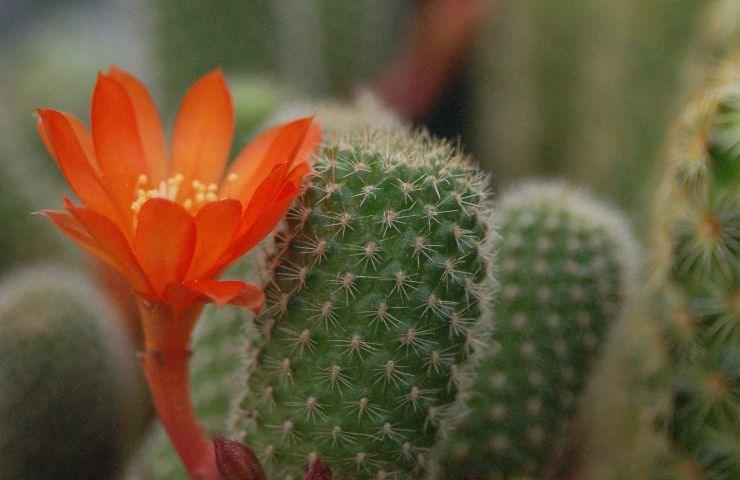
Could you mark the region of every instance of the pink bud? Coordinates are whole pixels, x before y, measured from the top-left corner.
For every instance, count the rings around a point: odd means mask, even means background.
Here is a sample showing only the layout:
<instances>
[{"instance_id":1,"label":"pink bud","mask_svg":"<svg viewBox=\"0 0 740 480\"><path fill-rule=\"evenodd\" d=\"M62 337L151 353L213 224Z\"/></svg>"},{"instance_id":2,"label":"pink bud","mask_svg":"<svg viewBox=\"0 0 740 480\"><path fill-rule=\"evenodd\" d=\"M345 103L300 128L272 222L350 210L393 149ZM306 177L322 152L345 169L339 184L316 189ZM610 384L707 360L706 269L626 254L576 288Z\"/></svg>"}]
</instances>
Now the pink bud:
<instances>
[{"instance_id":1,"label":"pink bud","mask_svg":"<svg viewBox=\"0 0 740 480\"><path fill-rule=\"evenodd\" d=\"M247 447L238 442L225 439L222 437L215 437L213 440L215 448L216 463L218 469L224 480L266 480L264 472L258 460L252 451Z\"/></svg>"},{"instance_id":2,"label":"pink bud","mask_svg":"<svg viewBox=\"0 0 740 480\"><path fill-rule=\"evenodd\" d=\"M315 462L309 468L304 477L304 480L332 480L333 476L331 471L329 467L322 463L320 459L317 458Z\"/></svg>"}]
</instances>

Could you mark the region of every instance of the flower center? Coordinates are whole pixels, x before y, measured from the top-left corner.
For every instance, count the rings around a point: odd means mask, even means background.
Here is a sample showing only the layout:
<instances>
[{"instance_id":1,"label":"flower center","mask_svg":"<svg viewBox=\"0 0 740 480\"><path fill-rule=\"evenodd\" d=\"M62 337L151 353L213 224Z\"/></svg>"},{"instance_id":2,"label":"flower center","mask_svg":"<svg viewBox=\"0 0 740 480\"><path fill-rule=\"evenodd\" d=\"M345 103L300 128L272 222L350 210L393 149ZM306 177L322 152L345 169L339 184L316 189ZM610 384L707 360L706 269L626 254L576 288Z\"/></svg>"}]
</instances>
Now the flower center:
<instances>
[{"instance_id":1,"label":"flower center","mask_svg":"<svg viewBox=\"0 0 740 480\"><path fill-rule=\"evenodd\" d=\"M146 188L149 181L147 175L143 174L139 176L135 190L136 198L131 205L131 209L137 214L146 201L153 198L164 198L174 202L177 201L177 197L181 186L185 178L184 175L178 173L160 182L158 188ZM207 203L219 200L218 194L219 188L218 184L214 183L206 184L196 179L191 184L193 191L192 196L185 199L181 202L182 206L189 212L197 211L201 207ZM227 178L228 182L232 183L238 179L236 173L231 173Z\"/></svg>"}]
</instances>

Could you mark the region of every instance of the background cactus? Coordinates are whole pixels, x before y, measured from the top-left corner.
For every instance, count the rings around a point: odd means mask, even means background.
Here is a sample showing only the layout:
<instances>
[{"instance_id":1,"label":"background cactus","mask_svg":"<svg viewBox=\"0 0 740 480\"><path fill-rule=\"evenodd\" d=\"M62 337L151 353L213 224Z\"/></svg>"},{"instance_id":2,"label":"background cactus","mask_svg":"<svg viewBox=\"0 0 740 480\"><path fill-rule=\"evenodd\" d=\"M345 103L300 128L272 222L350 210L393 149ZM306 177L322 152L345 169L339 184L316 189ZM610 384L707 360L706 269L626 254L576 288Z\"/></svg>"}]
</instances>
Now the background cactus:
<instances>
[{"instance_id":1,"label":"background cactus","mask_svg":"<svg viewBox=\"0 0 740 480\"><path fill-rule=\"evenodd\" d=\"M390 48L396 44L409 15L410 5L402 0L359 0L351 2L332 0L291 0L280 2L253 0L247 3L236 0L220 0L209 3L189 0L175 3L163 1L156 2L156 35L162 66L165 91L177 95L204 72L220 66L233 74L270 74L279 79L282 84L302 95L347 95L360 83L370 79ZM176 97L170 97L169 105L174 105Z\"/></svg>"},{"instance_id":2,"label":"background cactus","mask_svg":"<svg viewBox=\"0 0 740 480\"><path fill-rule=\"evenodd\" d=\"M740 431L736 428L740 414L740 284L740 63L740 55L736 54L733 59L722 67L713 85L690 106L681 118L674 136L655 213L659 231L656 239L654 276L650 293L655 317L661 319L663 334L674 371L673 410L668 426L668 434L679 459L670 470L672 478L732 479L740 477Z\"/></svg>"},{"instance_id":3,"label":"background cactus","mask_svg":"<svg viewBox=\"0 0 740 480\"><path fill-rule=\"evenodd\" d=\"M540 479L548 464L564 445L564 436L593 362L602 345L608 329L621 312L633 277L637 251L625 221L620 215L578 191L563 184L532 183L513 189L503 196L494 216L500 235L497 241L497 270L501 288L497 300L491 351L478 365L468 402L469 418L453 431L445 445L444 478L519 478L525 474Z\"/></svg>"},{"instance_id":4,"label":"background cactus","mask_svg":"<svg viewBox=\"0 0 740 480\"><path fill-rule=\"evenodd\" d=\"M665 130L705 73L686 75L686 55L696 35L700 20L714 1L690 0L626 0L616 6L608 0L579 0L569 1L534 0L522 2L503 2L481 38L471 77L474 100L469 143L486 168L496 172L495 187L532 176L559 175L578 184L588 185L606 199L634 213L639 222L647 220L642 214L652 192L643 187L663 151Z\"/></svg>"},{"instance_id":5,"label":"background cactus","mask_svg":"<svg viewBox=\"0 0 740 480\"><path fill-rule=\"evenodd\" d=\"M66 478L89 479L114 478L149 417L148 397L126 334L79 276L41 267L9 275L0 287L0 427L0 478L11 480Z\"/></svg>"},{"instance_id":6,"label":"background cactus","mask_svg":"<svg viewBox=\"0 0 740 480\"><path fill-rule=\"evenodd\" d=\"M465 365L477 343L480 311L487 307L486 266L488 261L486 179L453 148L420 132L360 130L329 140L316 161L317 176L288 219L291 226L284 252L275 258L273 282L266 290L268 300L249 349L253 362L237 430L255 450L271 478L299 478L316 454L333 470L335 478L390 478L399 474L422 478L430 460L428 451L445 422L457 415L453 404L464 375Z\"/></svg>"}]
</instances>

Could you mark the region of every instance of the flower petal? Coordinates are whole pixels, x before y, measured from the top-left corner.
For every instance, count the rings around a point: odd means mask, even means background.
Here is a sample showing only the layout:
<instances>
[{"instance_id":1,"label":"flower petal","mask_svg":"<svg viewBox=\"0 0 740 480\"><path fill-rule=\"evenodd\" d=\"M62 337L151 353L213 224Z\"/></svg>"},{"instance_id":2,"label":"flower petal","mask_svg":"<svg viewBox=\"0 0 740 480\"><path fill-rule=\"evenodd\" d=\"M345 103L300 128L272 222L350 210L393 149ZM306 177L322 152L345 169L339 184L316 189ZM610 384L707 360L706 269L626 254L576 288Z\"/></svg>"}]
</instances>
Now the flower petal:
<instances>
[{"instance_id":1,"label":"flower petal","mask_svg":"<svg viewBox=\"0 0 740 480\"><path fill-rule=\"evenodd\" d=\"M169 169L170 176L178 173L184 175L185 179L178 196L178 200L189 198L192 190L191 181L197 180L206 184L219 182L230 151L234 130L234 115L231 97L222 74L219 69L202 78L191 87L184 99L178 113L174 129L172 151L172 163Z\"/></svg>"},{"instance_id":2,"label":"flower petal","mask_svg":"<svg viewBox=\"0 0 740 480\"><path fill-rule=\"evenodd\" d=\"M286 164L276 165L270 175L258 187L243 215L237 236L237 240L229 253L226 263L231 261L246 253L270 233L284 216L295 198L300 192L300 185L303 178L312 169L304 163L293 168L288 174L288 179L284 178L287 168Z\"/></svg>"},{"instance_id":3,"label":"flower petal","mask_svg":"<svg viewBox=\"0 0 740 480\"><path fill-rule=\"evenodd\" d=\"M52 155L70 186L86 207L97 211L121 224L119 211L103 185L91 162L90 138L81 123L75 119L77 125L70 120L73 116L52 110L39 110L40 123L39 129Z\"/></svg>"},{"instance_id":4,"label":"flower petal","mask_svg":"<svg viewBox=\"0 0 740 480\"><path fill-rule=\"evenodd\" d=\"M255 246L276 227L283 218L293 202L295 198L300 192L299 187L290 182L285 184L279 193L272 201L269 209L264 209L261 214L249 224L249 228L244 231L234 249L232 250L233 256L230 261L244 254L250 250Z\"/></svg>"},{"instance_id":5,"label":"flower petal","mask_svg":"<svg viewBox=\"0 0 740 480\"><path fill-rule=\"evenodd\" d=\"M140 175L149 173L139 134L139 129L133 105L125 89L115 80L102 74L99 74L92 101L92 127L94 147L104 183L125 218L131 223L133 216L133 212L130 207L136 196L137 181Z\"/></svg>"},{"instance_id":6,"label":"flower petal","mask_svg":"<svg viewBox=\"0 0 740 480\"><path fill-rule=\"evenodd\" d=\"M133 247L135 255L152 284L156 293L161 295L167 283L178 283L182 281L192 261L196 240L196 227L193 219L183 207L171 201L160 198L149 199L141 208L133 241Z\"/></svg>"},{"instance_id":7,"label":"flower petal","mask_svg":"<svg viewBox=\"0 0 740 480\"><path fill-rule=\"evenodd\" d=\"M264 295L261 288L238 281L201 280L182 283L170 283L166 285L162 296L163 300L177 311L181 311L194 304L201 303L216 303L218 307L228 304L248 308L257 314L264 301Z\"/></svg>"},{"instance_id":8,"label":"flower petal","mask_svg":"<svg viewBox=\"0 0 740 480\"><path fill-rule=\"evenodd\" d=\"M228 304L247 308L256 313L260 310L264 302L264 295L262 289L256 286L239 281L229 281L201 280L199 281L185 282L185 286L200 293L209 299L218 306L222 306Z\"/></svg>"},{"instance_id":9,"label":"flower petal","mask_svg":"<svg viewBox=\"0 0 740 480\"><path fill-rule=\"evenodd\" d=\"M272 172L275 166L282 163L286 163L290 166L297 163L306 162L316 147L321 135L320 126L311 124L312 117L308 117L285 124L282 124L267 130L245 148L232 165L222 185L222 195L237 198L245 205L249 203L257 188ZM229 182L229 177L231 173L236 174L236 179Z\"/></svg>"},{"instance_id":10,"label":"flower petal","mask_svg":"<svg viewBox=\"0 0 740 480\"><path fill-rule=\"evenodd\" d=\"M151 285L135 257L127 240L117 225L100 213L89 209L76 207L66 199L64 205L94 241L102 255L91 250L91 252L108 263L128 279L136 291L144 293L151 292Z\"/></svg>"},{"instance_id":11,"label":"flower petal","mask_svg":"<svg viewBox=\"0 0 740 480\"><path fill-rule=\"evenodd\" d=\"M146 87L136 78L128 73L115 67L111 67L109 74L110 78L114 79L126 92L132 104L135 116L142 148L148 167L149 184L158 185L160 181L165 179L168 157L163 129L156 106Z\"/></svg>"},{"instance_id":12,"label":"flower petal","mask_svg":"<svg viewBox=\"0 0 740 480\"><path fill-rule=\"evenodd\" d=\"M186 278L191 280L214 277L225 265L220 259L231 245L242 216L242 207L239 201L232 199L225 199L208 203L198 210L194 217L197 233L197 238L193 260L187 273Z\"/></svg>"}]
</instances>

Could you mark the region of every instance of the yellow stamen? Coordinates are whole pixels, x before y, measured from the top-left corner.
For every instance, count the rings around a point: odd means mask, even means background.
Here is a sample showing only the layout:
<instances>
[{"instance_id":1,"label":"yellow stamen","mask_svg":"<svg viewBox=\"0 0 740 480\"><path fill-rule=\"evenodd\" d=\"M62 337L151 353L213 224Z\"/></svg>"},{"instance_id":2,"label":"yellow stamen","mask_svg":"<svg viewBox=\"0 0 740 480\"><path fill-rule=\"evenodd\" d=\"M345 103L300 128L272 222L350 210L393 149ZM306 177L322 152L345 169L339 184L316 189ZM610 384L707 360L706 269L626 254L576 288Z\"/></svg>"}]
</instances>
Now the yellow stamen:
<instances>
[{"instance_id":1,"label":"yellow stamen","mask_svg":"<svg viewBox=\"0 0 740 480\"><path fill-rule=\"evenodd\" d=\"M238 178L238 176L236 173L232 173L227 176L227 181L231 183L235 182Z\"/></svg>"}]
</instances>

